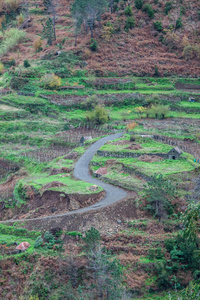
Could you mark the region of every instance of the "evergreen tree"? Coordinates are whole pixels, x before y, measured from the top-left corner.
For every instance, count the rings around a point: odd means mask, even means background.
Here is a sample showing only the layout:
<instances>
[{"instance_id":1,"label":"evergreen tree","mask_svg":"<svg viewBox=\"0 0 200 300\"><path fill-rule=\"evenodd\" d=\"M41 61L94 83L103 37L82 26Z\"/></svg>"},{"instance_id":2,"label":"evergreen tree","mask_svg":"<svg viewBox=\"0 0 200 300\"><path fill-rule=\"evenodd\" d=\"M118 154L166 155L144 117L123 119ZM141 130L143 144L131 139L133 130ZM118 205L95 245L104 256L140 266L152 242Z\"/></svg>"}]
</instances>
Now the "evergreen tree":
<instances>
[{"instance_id":1,"label":"evergreen tree","mask_svg":"<svg viewBox=\"0 0 200 300\"><path fill-rule=\"evenodd\" d=\"M56 30L55 25L56 15L56 11L57 1L55 0L43 0L43 2L44 6L47 11L51 16L53 25L53 30L54 38L56 41Z\"/></svg>"},{"instance_id":2,"label":"evergreen tree","mask_svg":"<svg viewBox=\"0 0 200 300\"><path fill-rule=\"evenodd\" d=\"M174 196L175 196L175 188L171 183L170 181L164 179L162 174L154 174L145 186L145 192L144 190L145 195L148 205L147 204L147 209L154 213L155 216L158 217L159 221L167 214L167 210L169 210L170 206L170 198Z\"/></svg>"},{"instance_id":3,"label":"evergreen tree","mask_svg":"<svg viewBox=\"0 0 200 300\"><path fill-rule=\"evenodd\" d=\"M44 23L46 24L42 24L43 26L42 36L47 39L47 43L50 45L52 45L52 41L54 36L53 26L53 22L51 18L48 18L46 22Z\"/></svg>"}]
</instances>

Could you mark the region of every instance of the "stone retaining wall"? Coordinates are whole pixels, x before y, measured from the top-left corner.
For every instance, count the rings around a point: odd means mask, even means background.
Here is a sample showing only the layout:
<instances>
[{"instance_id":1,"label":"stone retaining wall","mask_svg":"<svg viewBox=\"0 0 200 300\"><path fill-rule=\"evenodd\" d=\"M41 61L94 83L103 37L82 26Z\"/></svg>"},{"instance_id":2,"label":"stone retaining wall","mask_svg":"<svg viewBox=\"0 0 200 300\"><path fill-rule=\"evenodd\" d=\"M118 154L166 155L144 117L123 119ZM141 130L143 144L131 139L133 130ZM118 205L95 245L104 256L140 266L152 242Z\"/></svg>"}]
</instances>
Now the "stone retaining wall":
<instances>
[{"instance_id":1,"label":"stone retaining wall","mask_svg":"<svg viewBox=\"0 0 200 300\"><path fill-rule=\"evenodd\" d=\"M176 88L179 89L187 89L200 90L200 85L196 84L189 84L178 82L176 82L175 85Z\"/></svg>"},{"instance_id":2,"label":"stone retaining wall","mask_svg":"<svg viewBox=\"0 0 200 300\"><path fill-rule=\"evenodd\" d=\"M96 154L102 157L107 157L124 158L135 158L139 157L143 155L151 156L153 155L166 159L170 158L169 157L169 155L164 153L140 153L124 152L116 152L106 151L98 150Z\"/></svg>"}]
</instances>

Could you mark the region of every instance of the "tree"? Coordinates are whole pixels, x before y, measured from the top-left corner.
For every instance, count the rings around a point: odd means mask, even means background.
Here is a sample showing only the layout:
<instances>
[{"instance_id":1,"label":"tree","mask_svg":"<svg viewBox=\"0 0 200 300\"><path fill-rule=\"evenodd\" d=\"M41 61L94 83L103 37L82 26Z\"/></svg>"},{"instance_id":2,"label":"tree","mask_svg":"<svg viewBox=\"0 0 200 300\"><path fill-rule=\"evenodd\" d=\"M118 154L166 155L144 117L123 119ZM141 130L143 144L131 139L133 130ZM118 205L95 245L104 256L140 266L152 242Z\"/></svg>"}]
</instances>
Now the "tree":
<instances>
[{"instance_id":1,"label":"tree","mask_svg":"<svg viewBox=\"0 0 200 300\"><path fill-rule=\"evenodd\" d=\"M47 11L51 16L52 20L53 28L54 39L56 40L56 31L55 27L56 15L56 11L57 1L55 0L43 0L43 2L44 6Z\"/></svg>"},{"instance_id":2,"label":"tree","mask_svg":"<svg viewBox=\"0 0 200 300\"><path fill-rule=\"evenodd\" d=\"M183 216L183 223L184 227L183 234L184 237L189 240L197 246L197 250L199 247L199 239L198 235L200 231L200 202L197 203L193 202L187 207L187 208Z\"/></svg>"},{"instance_id":3,"label":"tree","mask_svg":"<svg viewBox=\"0 0 200 300\"><path fill-rule=\"evenodd\" d=\"M91 38L95 37L94 36L94 32L95 22L98 21L99 23L99 28L101 25L101 17L102 15L105 11L108 5L108 1L106 0L75 0L72 5L71 8L72 15L75 21L75 38L77 38L77 33L80 31L82 24L84 28L87 33L89 28L91 34Z\"/></svg>"},{"instance_id":4,"label":"tree","mask_svg":"<svg viewBox=\"0 0 200 300\"><path fill-rule=\"evenodd\" d=\"M51 47L53 38L54 37L53 22L51 18L48 18L45 23L46 24L42 24L43 26L42 36L47 39L47 42Z\"/></svg>"},{"instance_id":5,"label":"tree","mask_svg":"<svg viewBox=\"0 0 200 300\"><path fill-rule=\"evenodd\" d=\"M100 236L100 232L96 229L93 227L91 227L91 229L85 232L85 237L83 237L83 240L85 244L84 249L84 250L87 254L88 252L96 250L99 247L101 238Z\"/></svg>"},{"instance_id":6,"label":"tree","mask_svg":"<svg viewBox=\"0 0 200 300\"><path fill-rule=\"evenodd\" d=\"M100 233L96 228L91 227L91 229L84 233L87 235L83 238L84 244L83 249L87 257L89 262L88 269L92 272L92 276L95 283L95 287L97 294L98 299L120 300L124 298L122 295L124 291L121 285L122 275L122 268L117 260L112 258L112 256L108 253L106 249L101 248L100 241Z\"/></svg>"},{"instance_id":7,"label":"tree","mask_svg":"<svg viewBox=\"0 0 200 300\"><path fill-rule=\"evenodd\" d=\"M153 213L155 217L158 217L159 221L160 222L163 217L167 214L167 210L169 210L170 206L170 199L175 196L175 188L171 183L169 180L164 180L163 175L161 174L153 174L150 179L144 187L145 187L145 189L144 193L148 204L147 205L147 209Z\"/></svg>"},{"instance_id":8,"label":"tree","mask_svg":"<svg viewBox=\"0 0 200 300\"><path fill-rule=\"evenodd\" d=\"M146 110L146 108L142 106L138 107L136 107L135 110L138 115L138 117L140 117L141 118L143 114Z\"/></svg>"},{"instance_id":9,"label":"tree","mask_svg":"<svg viewBox=\"0 0 200 300\"><path fill-rule=\"evenodd\" d=\"M93 122L97 125L100 125L105 123L108 122L109 118L108 114L105 108L103 107L105 106L97 105L94 110L94 111L88 113L87 115L87 119L92 122Z\"/></svg>"}]
</instances>

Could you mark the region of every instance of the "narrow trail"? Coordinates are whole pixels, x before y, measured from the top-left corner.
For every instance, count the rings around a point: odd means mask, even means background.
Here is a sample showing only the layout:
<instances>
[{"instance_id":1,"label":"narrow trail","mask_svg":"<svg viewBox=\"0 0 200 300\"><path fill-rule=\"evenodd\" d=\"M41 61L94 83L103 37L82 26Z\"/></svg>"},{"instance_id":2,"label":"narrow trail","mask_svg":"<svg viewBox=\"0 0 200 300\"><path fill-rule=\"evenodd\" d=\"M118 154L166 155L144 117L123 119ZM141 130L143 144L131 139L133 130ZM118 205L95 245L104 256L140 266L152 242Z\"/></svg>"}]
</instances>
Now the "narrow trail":
<instances>
[{"instance_id":1,"label":"narrow trail","mask_svg":"<svg viewBox=\"0 0 200 300\"><path fill-rule=\"evenodd\" d=\"M30 219L12 219L5 221L0 221L0 223L5 223L20 222L38 220L53 219L64 216L69 215L73 215L103 208L108 206L121 200L127 196L127 193L122 189L103 182L97 179L92 177L89 172L89 164L98 149L102 147L106 142L111 141L122 136L123 136L124 132L118 132L120 133L113 134L105 137L99 140L89 147L81 157L75 165L74 174L75 177L80 180L97 185L101 187L105 190L106 194L105 198L98 202L88 207L72 211L67 213L50 216L41 217Z\"/></svg>"}]
</instances>

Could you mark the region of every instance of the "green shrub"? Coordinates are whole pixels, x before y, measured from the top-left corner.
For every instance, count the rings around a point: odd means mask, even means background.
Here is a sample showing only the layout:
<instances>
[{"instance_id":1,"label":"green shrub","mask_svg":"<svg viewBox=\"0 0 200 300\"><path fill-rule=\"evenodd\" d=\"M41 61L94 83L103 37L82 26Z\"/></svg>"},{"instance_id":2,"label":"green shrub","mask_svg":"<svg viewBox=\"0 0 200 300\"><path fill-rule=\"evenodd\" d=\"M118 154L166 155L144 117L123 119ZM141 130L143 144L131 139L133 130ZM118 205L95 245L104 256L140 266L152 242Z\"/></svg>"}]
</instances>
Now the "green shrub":
<instances>
[{"instance_id":1,"label":"green shrub","mask_svg":"<svg viewBox=\"0 0 200 300\"><path fill-rule=\"evenodd\" d=\"M8 31L6 31L2 42L0 46L0 55L5 55L9 51L12 49L21 42L25 38L26 34L25 32L14 28L12 28Z\"/></svg>"},{"instance_id":2,"label":"green shrub","mask_svg":"<svg viewBox=\"0 0 200 300\"><path fill-rule=\"evenodd\" d=\"M171 183L169 180L164 180L163 175L161 174L154 174L144 187L144 193L146 200L147 204L146 209L153 213L155 217L159 217L159 221L164 217L167 215L168 211L171 206L171 202L170 201L173 196L174 198L175 192L175 188Z\"/></svg>"},{"instance_id":3,"label":"green shrub","mask_svg":"<svg viewBox=\"0 0 200 300\"><path fill-rule=\"evenodd\" d=\"M77 237L76 236L82 237L82 234L81 233L76 231L71 231L73 232L68 232L67 235L73 236Z\"/></svg>"},{"instance_id":4,"label":"green shrub","mask_svg":"<svg viewBox=\"0 0 200 300\"><path fill-rule=\"evenodd\" d=\"M159 77L160 75L158 68L157 64L156 66L155 64L154 71L154 75L155 77Z\"/></svg>"},{"instance_id":5,"label":"green shrub","mask_svg":"<svg viewBox=\"0 0 200 300\"><path fill-rule=\"evenodd\" d=\"M24 60L24 67L27 68L31 66L28 60Z\"/></svg>"},{"instance_id":6,"label":"green shrub","mask_svg":"<svg viewBox=\"0 0 200 300\"><path fill-rule=\"evenodd\" d=\"M96 51L98 47L97 41L95 39L91 39L90 49L93 51Z\"/></svg>"},{"instance_id":7,"label":"green shrub","mask_svg":"<svg viewBox=\"0 0 200 300\"><path fill-rule=\"evenodd\" d=\"M154 94L152 95L147 97L145 101L146 106L151 106L153 104L157 104L160 100L159 95Z\"/></svg>"},{"instance_id":8,"label":"green shrub","mask_svg":"<svg viewBox=\"0 0 200 300\"><path fill-rule=\"evenodd\" d=\"M153 260L154 260L156 255L155 250L156 249L149 249L148 252L148 256L147 254L148 259Z\"/></svg>"},{"instance_id":9,"label":"green shrub","mask_svg":"<svg viewBox=\"0 0 200 300\"><path fill-rule=\"evenodd\" d=\"M108 114L105 108L103 107L105 106L97 105L93 112L88 113L87 116L88 121L95 123L96 125L100 125L105 123L108 122Z\"/></svg>"},{"instance_id":10,"label":"green shrub","mask_svg":"<svg viewBox=\"0 0 200 300\"><path fill-rule=\"evenodd\" d=\"M97 96L95 95L91 95L93 96L88 97L84 103L83 102L82 108L88 110L94 109L98 104L99 101Z\"/></svg>"},{"instance_id":11,"label":"green shrub","mask_svg":"<svg viewBox=\"0 0 200 300\"><path fill-rule=\"evenodd\" d=\"M143 11L147 13L149 17L149 18L153 19L154 17L154 11L151 5L147 3L143 6Z\"/></svg>"},{"instance_id":12,"label":"green shrub","mask_svg":"<svg viewBox=\"0 0 200 300\"><path fill-rule=\"evenodd\" d=\"M48 231L46 231L44 235L44 240L45 238L47 248L52 249L56 242L56 240L54 236Z\"/></svg>"},{"instance_id":13,"label":"green shrub","mask_svg":"<svg viewBox=\"0 0 200 300\"><path fill-rule=\"evenodd\" d=\"M143 0L135 0L135 7L138 9L142 9L143 4Z\"/></svg>"},{"instance_id":14,"label":"green shrub","mask_svg":"<svg viewBox=\"0 0 200 300\"><path fill-rule=\"evenodd\" d=\"M44 239L47 241L45 242L52 243L52 242L55 243L55 239L53 235L54 234L52 234L48 231L46 231L44 235Z\"/></svg>"},{"instance_id":15,"label":"green shrub","mask_svg":"<svg viewBox=\"0 0 200 300\"><path fill-rule=\"evenodd\" d=\"M131 29L135 27L135 18L133 17L127 17L124 28L126 31L130 31L128 30Z\"/></svg>"},{"instance_id":16,"label":"green shrub","mask_svg":"<svg viewBox=\"0 0 200 300\"><path fill-rule=\"evenodd\" d=\"M168 114L170 111L169 106L165 105L152 105L149 112L151 116L157 119L162 119L166 118Z\"/></svg>"},{"instance_id":17,"label":"green shrub","mask_svg":"<svg viewBox=\"0 0 200 300\"><path fill-rule=\"evenodd\" d=\"M164 11L166 15L167 13L168 15L168 13L172 8L172 2L166 2Z\"/></svg>"},{"instance_id":18,"label":"green shrub","mask_svg":"<svg viewBox=\"0 0 200 300\"><path fill-rule=\"evenodd\" d=\"M182 19L179 17L176 22L176 24L175 28L178 29L182 27Z\"/></svg>"},{"instance_id":19,"label":"green shrub","mask_svg":"<svg viewBox=\"0 0 200 300\"><path fill-rule=\"evenodd\" d=\"M158 31L161 32L163 30L163 26L161 21L155 21L153 24L154 28Z\"/></svg>"},{"instance_id":20,"label":"green shrub","mask_svg":"<svg viewBox=\"0 0 200 300\"><path fill-rule=\"evenodd\" d=\"M158 259L162 259L164 257L164 253L162 249L162 247L158 247L156 250L156 258Z\"/></svg>"},{"instance_id":21,"label":"green shrub","mask_svg":"<svg viewBox=\"0 0 200 300\"><path fill-rule=\"evenodd\" d=\"M10 82L10 87L13 89L19 90L23 88L23 87L29 83L29 80L26 78L16 77L12 77L11 81Z\"/></svg>"},{"instance_id":22,"label":"green shrub","mask_svg":"<svg viewBox=\"0 0 200 300\"><path fill-rule=\"evenodd\" d=\"M132 8L129 6L127 6L124 12L126 16L132 16L133 15Z\"/></svg>"},{"instance_id":23,"label":"green shrub","mask_svg":"<svg viewBox=\"0 0 200 300\"><path fill-rule=\"evenodd\" d=\"M42 84L44 88L54 89L58 89L61 85L61 78L57 76L54 74L46 74L43 76L42 77L40 81Z\"/></svg>"},{"instance_id":24,"label":"green shrub","mask_svg":"<svg viewBox=\"0 0 200 300\"><path fill-rule=\"evenodd\" d=\"M13 226L9 226L2 224L0 224L0 233L3 234L12 235L21 236L29 238L35 238L37 237L42 233L34 231L30 231L24 228L17 228Z\"/></svg>"},{"instance_id":25,"label":"green shrub","mask_svg":"<svg viewBox=\"0 0 200 300\"><path fill-rule=\"evenodd\" d=\"M39 248L44 242L44 241L40 235L36 240L34 244L34 248Z\"/></svg>"},{"instance_id":26,"label":"green shrub","mask_svg":"<svg viewBox=\"0 0 200 300\"><path fill-rule=\"evenodd\" d=\"M175 243L175 239L174 239L170 238L172 239L167 239L164 241L165 245L166 248L168 252L172 251L172 250L174 247Z\"/></svg>"},{"instance_id":27,"label":"green shrub","mask_svg":"<svg viewBox=\"0 0 200 300\"><path fill-rule=\"evenodd\" d=\"M4 66L0 61L0 75L2 75L4 70Z\"/></svg>"},{"instance_id":28,"label":"green shrub","mask_svg":"<svg viewBox=\"0 0 200 300\"><path fill-rule=\"evenodd\" d=\"M200 9L197 14L198 14L198 18L200 21Z\"/></svg>"},{"instance_id":29,"label":"green shrub","mask_svg":"<svg viewBox=\"0 0 200 300\"><path fill-rule=\"evenodd\" d=\"M12 59L10 60L5 63L6 67L9 67L17 65L16 64L16 63L15 59Z\"/></svg>"},{"instance_id":30,"label":"green shrub","mask_svg":"<svg viewBox=\"0 0 200 300\"><path fill-rule=\"evenodd\" d=\"M130 138L130 142L135 142L136 139L134 135L131 135Z\"/></svg>"},{"instance_id":31,"label":"green shrub","mask_svg":"<svg viewBox=\"0 0 200 300\"><path fill-rule=\"evenodd\" d=\"M180 11L180 15L185 15L186 11L186 8L183 6L181 6Z\"/></svg>"}]
</instances>

